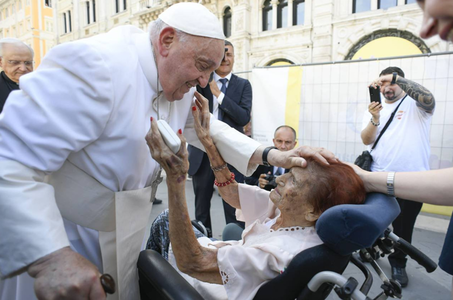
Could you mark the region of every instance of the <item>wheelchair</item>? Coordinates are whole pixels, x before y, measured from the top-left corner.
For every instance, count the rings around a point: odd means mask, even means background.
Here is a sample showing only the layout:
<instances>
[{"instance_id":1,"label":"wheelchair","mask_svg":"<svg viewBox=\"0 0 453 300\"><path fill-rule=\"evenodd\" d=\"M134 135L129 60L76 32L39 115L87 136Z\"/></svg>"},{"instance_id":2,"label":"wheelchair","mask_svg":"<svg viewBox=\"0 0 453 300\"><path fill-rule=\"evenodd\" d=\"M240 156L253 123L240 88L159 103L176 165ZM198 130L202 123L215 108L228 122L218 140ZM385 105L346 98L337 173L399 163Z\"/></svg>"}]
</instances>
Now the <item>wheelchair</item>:
<instances>
[{"instance_id":1,"label":"wheelchair","mask_svg":"<svg viewBox=\"0 0 453 300\"><path fill-rule=\"evenodd\" d=\"M296 255L283 273L262 285L253 300L287 300L317 300L326 299L333 289L340 299L361 299L369 300L374 299L401 298L401 288L397 282L387 277L376 262L377 257L391 253L393 247L400 248L426 268L428 272L434 271L437 265L414 247L391 232L388 227L401 211L396 199L380 193L369 193L364 204L359 205L347 204L334 206L325 211L318 220L316 226L317 232L324 244L307 249ZM168 300L187 299L203 300L200 294L157 252L150 250L145 250L139 254L138 266L141 300L156 299ZM370 263L383 282L381 286L382 292L374 298L369 298L367 295L373 283L373 277L363 261ZM350 262L357 266L365 276L365 281L359 289L357 279L351 277L347 279L341 275Z\"/></svg>"}]
</instances>

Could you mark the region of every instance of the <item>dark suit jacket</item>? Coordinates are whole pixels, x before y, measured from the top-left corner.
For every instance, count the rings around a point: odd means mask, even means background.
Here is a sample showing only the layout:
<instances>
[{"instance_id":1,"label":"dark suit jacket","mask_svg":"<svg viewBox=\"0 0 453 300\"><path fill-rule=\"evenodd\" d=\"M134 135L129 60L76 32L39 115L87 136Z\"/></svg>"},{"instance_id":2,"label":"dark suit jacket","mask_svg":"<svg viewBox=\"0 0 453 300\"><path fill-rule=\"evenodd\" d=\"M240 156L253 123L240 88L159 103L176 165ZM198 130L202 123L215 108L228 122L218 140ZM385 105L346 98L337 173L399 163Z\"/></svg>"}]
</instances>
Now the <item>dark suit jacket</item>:
<instances>
[{"instance_id":1,"label":"dark suit jacket","mask_svg":"<svg viewBox=\"0 0 453 300\"><path fill-rule=\"evenodd\" d=\"M243 127L250 121L250 117L252 104L252 89L249 81L232 74L227 90L221 105L219 107L219 115L221 114L222 121L242 133L243 133ZM188 174L192 176L196 173L200 166L204 152L190 145L188 147L190 164ZM205 97L209 100L210 112L212 112L213 106L213 95L208 84L204 89L197 86L197 90Z\"/></svg>"}]
</instances>

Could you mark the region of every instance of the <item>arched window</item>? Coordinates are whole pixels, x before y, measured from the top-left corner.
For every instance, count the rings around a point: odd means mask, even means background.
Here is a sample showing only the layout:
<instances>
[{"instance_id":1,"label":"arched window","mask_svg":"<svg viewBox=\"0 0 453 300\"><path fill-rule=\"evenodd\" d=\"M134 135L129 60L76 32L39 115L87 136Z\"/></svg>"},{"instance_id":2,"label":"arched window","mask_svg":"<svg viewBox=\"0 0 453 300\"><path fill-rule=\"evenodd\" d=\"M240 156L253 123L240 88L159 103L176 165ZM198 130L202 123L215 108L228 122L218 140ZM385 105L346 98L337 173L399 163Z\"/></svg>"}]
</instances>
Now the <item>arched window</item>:
<instances>
[{"instance_id":1,"label":"arched window","mask_svg":"<svg viewBox=\"0 0 453 300\"><path fill-rule=\"evenodd\" d=\"M387 9L391 7L397 6L397 0L379 0L378 3L378 9Z\"/></svg>"},{"instance_id":2,"label":"arched window","mask_svg":"<svg viewBox=\"0 0 453 300\"><path fill-rule=\"evenodd\" d=\"M286 0L280 0L278 5L277 8L277 28L284 28L288 26L288 1Z\"/></svg>"},{"instance_id":3,"label":"arched window","mask_svg":"<svg viewBox=\"0 0 453 300\"><path fill-rule=\"evenodd\" d=\"M227 38L231 36L231 30L232 24L231 26L232 20L232 16L231 9L232 8L228 7L224 10L223 19L223 29L225 37L227 37Z\"/></svg>"},{"instance_id":4,"label":"arched window","mask_svg":"<svg viewBox=\"0 0 453 300\"><path fill-rule=\"evenodd\" d=\"M264 3L262 10L263 24L263 31L271 30L272 28L272 17L273 11L272 7L271 0L266 0Z\"/></svg>"},{"instance_id":5,"label":"arched window","mask_svg":"<svg viewBox=\"0 0 453 300\"><path fill-rule=\"evenodd\" d=\"M291 25L304 25L305 5L305 0L294 0L293 3L293 24Z\"/></svg>"}]
</instances>

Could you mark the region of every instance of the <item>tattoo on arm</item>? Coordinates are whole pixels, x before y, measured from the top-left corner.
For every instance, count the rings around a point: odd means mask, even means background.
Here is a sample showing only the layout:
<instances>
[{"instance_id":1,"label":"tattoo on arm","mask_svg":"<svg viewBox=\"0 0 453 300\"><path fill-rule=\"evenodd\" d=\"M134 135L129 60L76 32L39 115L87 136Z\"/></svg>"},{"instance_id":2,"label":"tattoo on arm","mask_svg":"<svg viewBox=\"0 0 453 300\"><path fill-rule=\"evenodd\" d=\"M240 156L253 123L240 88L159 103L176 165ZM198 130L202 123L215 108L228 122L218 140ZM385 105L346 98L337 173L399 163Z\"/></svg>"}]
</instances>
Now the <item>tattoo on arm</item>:
<instances>
[{"instance_id":1,"label":"tattoo on arm","mask_svg":"<svg viewBox=\"0 0 453 300\"><path fill-rule=\"evenodd\" d=\"M423 109L427 112L433 112L435 105L435 101L434 97L430 91L418 83L414 82L402 77L398 77L397 84L411 97L416 100L417 106Z\"/></svg>"}]
</instances>

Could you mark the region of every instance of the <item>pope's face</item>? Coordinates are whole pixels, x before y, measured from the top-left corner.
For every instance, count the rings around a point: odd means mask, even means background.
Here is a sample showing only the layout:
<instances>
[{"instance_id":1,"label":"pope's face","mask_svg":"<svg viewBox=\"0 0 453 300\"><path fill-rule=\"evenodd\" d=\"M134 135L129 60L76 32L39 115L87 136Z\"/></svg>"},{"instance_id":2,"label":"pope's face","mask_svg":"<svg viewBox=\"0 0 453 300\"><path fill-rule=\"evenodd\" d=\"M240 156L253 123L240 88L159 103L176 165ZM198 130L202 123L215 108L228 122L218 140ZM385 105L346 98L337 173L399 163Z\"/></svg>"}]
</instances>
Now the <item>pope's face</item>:
<instances>
[{"instance_id":1,"label":"pope's face","mask_svg":"<svg viewBox=\"0 0 453 300\"><path fill-rule=\"evenodd\" d=\"M186 40L181 41L177 38L168 45L164 56L159 65L159 72L160 82L163 88L164 94L167 100L171 102L182 99L184 95L193 87L197 85L204 87L208 84L209 76L220 64L223 57L224 49L224 40L214 39L188 35Z\"/></svg>"},{"instance_id":2,"label":"pope's face","mask_svg":"<svg viewBox=\"0 0 453 300\"><path fill-rule=\"evenodd\" d=\"M27 47L22 45L10 44L4 44L2 51L2 57L0 57L0 67L4 70L6 75L13 81L17 83L19 82L19 78L23 75L33 71L33 59L31 51Z\"/></svg>"},{"instance_id":3,"label":"pope's face","mask_svg":"<svg viewBox=\"0 0 453 300\"><path fill-rule=\"evenodd\" d=\"M423 24L420 32L420 36L425 39L434 36L438 34L440 38L446 41L453 41L453 0L423 0L421 1L417 1L424 13Z\"/></svg>"}]
</instances>

